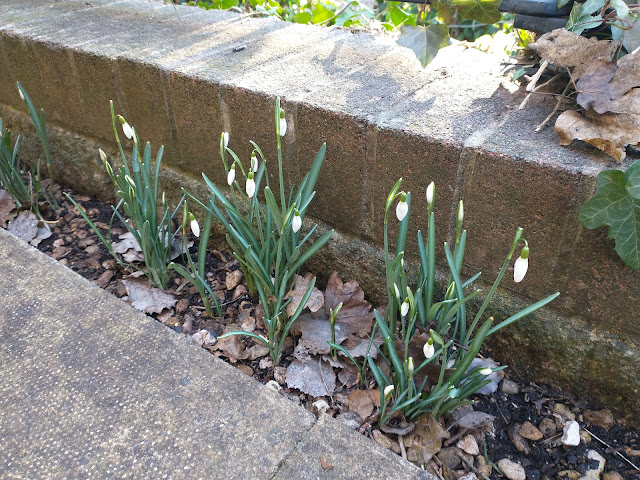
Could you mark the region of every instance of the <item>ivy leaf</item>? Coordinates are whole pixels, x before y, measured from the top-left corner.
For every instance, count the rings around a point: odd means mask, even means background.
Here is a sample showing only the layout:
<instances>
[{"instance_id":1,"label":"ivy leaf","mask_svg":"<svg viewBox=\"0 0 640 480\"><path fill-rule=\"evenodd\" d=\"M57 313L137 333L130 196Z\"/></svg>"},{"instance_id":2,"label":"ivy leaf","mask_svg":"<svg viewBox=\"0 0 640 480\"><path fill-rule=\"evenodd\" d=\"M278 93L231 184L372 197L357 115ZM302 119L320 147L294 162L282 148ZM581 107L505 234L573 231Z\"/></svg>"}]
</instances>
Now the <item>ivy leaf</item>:
<instances>
[{"instance_id":1,"label":"ivy leaf","mask_svg":"<svg viewBox=\"0 0 640 480\"><path fill-rule=\"evenodd\" d=\"M402 28L402 32L400 36L397 40L398 45L409 48L414 51L423 68L433 60L440 48L449 44L449 32L447 26L440 24L433 24L426 27L416 27L406 26Z\"/></svg>"},{"instance_id":2,"label":"ivy leaf","mask_svg":"<svg viewBox=\"0 0 640 480\"><path fill-rule=\"evenodd\" d=\"M582 4L576 2L572 8L566 28L576 34L579 35L585 30L597 27L601 24L602 18L601 14L593 15L593 14L601 11L605 3L605 0L588 0Z\"/></svg>"},{"instance_id":3,"label":"ivy leaf","mask_svg":"<svg viewBox=\"0 0 640 480\"><path fill-rule=\"evenodd\" d=\"M397 26L405 25L416 26L416 17L406 12L398 6L398 2L388 2L388 9L389 17L394 26L399 27Z\"/></svg>"},{"instance_id":4,"label":"ivy leaf","mask_svg":"<svg viewBox=\"0 0 640 480\"><path fill-rule=\"evenodd\" d=\"M493 24L499 21L501 17L501 13L498 7L500 6L502 0L454 0L453 4L458 7L462 19L475 20L481 23Z\"/></svg>"},{"instance_id":5,"label":"ivy leaf","mask_svg":"<svg viewBox=\"0 0 640 480\"><path fill-rule=\"evenodd\" d=\"M625 172L617 170L604 170L598 176L596 181L597 193L582 206L579 216L579 222L587 228L594 229L604 225L609 225L608 236L616 240L616 251L626 265L635 270L640 270L640 160L636 160Z\"/></svg>"},{"instance_id":6,"label":"ivy leaf","mask_svg":"<svg viewBox=\"0 0 640 480\"><path fill-rule=\"evenodd\" d=\"M572 0L557 0L557 8L560 9L569 3Z\"/></svg>"}]
</instances>

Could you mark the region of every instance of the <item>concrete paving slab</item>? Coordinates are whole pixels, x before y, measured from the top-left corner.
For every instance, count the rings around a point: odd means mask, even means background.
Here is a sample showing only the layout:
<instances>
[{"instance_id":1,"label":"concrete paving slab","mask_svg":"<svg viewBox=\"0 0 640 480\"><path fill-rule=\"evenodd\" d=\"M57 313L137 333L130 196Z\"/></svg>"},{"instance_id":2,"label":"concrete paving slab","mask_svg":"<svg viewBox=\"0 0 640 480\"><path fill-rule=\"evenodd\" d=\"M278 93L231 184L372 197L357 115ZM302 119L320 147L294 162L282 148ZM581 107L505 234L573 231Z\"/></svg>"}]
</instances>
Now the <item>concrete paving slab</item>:
<instances>
[{"instance_id":1,"label":"concrete paving slab","mask_svg":"<svg viewBox=\"0 0 640 480\"><path fill-rule=\"evenodd\" d=\"M298 479L316 478L311 461L323 455L340 461L340 467L325 478L434 478L422 475L419 469L331 419L323 419L313 431L315 416L139 312L0 228L0 446L0 478L56 479L73 478L268 479L277 475L281 465ZM308 463L286 460L293 452L310 454ZM319 442L319 438L332 439L331 445Z\"/></svg>"},{"instance_id":2,"label":"concrete paving slab","mask_svg":"<svg viewBox=\"0 0 640 480\"><path fill-rule=\"evenodd\" d=\"M296 478L327 480L350 478L359 478L373 480L399 479L408 480L436 480L434 476L421 469L406 469L406 463L398 456L360 435L354 436L349 428L331 417L323 415L300 443L275 476L273 480L290 480ZM320 460L323 456L326 463L324 467L333 466L325 470Z\"/></svg>"}]
</instances>

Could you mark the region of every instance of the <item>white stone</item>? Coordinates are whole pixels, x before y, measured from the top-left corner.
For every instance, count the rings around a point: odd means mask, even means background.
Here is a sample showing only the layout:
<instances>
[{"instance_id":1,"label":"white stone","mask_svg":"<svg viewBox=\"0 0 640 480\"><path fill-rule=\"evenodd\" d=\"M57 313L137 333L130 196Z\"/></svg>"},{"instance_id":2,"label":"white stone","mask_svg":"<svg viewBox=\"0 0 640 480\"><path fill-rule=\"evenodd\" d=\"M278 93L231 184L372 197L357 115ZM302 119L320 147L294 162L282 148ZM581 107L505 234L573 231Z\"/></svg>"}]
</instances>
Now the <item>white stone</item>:
<instances>
[{"instance_id":1,"label":"white stone","mask_svg":"<svg viewBox=\"0 0 640 480\"><path fill-rule=\"evenodd\" d=\"M566 423L563 430L563 434L561 440L562 444L569 446L575 446L579 445L580 441L580 430L578 422L572 420Z\"/></svg>"},{"instance_id":2,"label":"white stone","mask_svg":"<svg viewBox=\"0 0 640 480\"><path fill-rule=\"evenodd\" d=\"M508 459L502 459L498 461L497 466L509 480L526 480L526 473L524 469L521 464L512 461Z\"/></svg>"},{"instance_id":3,"label":"white stone","mask_svg":"<svg viewBox=\"0 0 640 480\"><path fill-rule=\"evenodd\" d=\"M456 446L462 450L466 453L470 455L475 455L473 456L479 455L479 448L476 440L472 435L468 435L459 441L458 441Z\"/></svg>"},{"instance_id":4,"label":"white stone","mask_svg":"<svg viewBox=\"0 0 640 480\"><path fill-rule=\"evenodd\" d=\"M597 468L587 470L584 476L579 479L581 480L599 480L602 473L604 469L606 463L606 459L600 455L597 451L593 450L589 450L587 454L588 459L594 461L598 462Z\"/></svg>"}]
</instances>

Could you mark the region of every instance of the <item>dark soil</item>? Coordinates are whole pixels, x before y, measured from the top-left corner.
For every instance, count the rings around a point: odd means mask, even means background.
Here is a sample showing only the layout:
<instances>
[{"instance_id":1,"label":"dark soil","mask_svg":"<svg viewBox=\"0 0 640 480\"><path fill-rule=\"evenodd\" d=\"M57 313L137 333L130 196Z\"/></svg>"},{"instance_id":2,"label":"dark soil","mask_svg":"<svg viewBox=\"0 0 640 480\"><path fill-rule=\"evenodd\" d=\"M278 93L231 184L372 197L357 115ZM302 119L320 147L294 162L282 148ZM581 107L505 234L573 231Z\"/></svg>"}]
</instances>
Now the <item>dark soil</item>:
<instances>
[{"instance_id":1,"label":"dark soil","mask_svg":"<svg viewBox=\"0 0 640 480\"><path fill-rule=\"evenodd\" d=\"M600 454L606 461L603 474L592 478L617 479L640 479L640 434L615 422L608 425L606 415L583 403L547 386L506 375L506 379L514 382L509 390L503 381L496 392L487 396L478 395L473 409L493 415L495 419L490 425L469 430L459 427L450 419L444 427L449 427L442 439L443 449L427 462L426 469L444 479L465 479L482 478L480 466L487 461L495 467L484 478L501 478L496 467L500 460L509 459L523 466L528 479L579 479L599 463L589 458L591 449ZM240 268L229 252L220 249L210 251L207 258L207 279L223 307L223 316L218 318L208 316L195 288L176 276L167 290L177 298L176 306L153 316L178 333L191 336L204 329L216 337L241 324L261 332L260 308L256 299L250 298L244 283L227 285L227 276ZM205 345L214 355L230 360L231 364L264 383L274 379L283 386L282 394L317 414L319 409L350 423L361 432L415 462L420 463L405 445L409 437L400 437L395 433L382 433L375 427L376 411L364 419L354 411L349 411L349 396L355 389L354 382L339 383L333 395L313 398L294 389L286 388L283 369L275 370L266 352L255 349L253 340L246 338L240 342L240 351L219 350L215 345ZM59 194L61 207L52 223L53 235L39 244L39 249L121 299L129 294L122 281L129 273L120 268L70 202ZM93 221L106 232L111 219L112 209L90 197L80 196L69 190L64 190L79 202ZM572 415L579 424L583 438L579 445L568 447L561 443L562 429ZM543 430L544 437L539 440L526 440L519 435L520 426L528 422ZM480 450L479 454L466 454L455 445L468 435L472 435ZM286 368L292 359L294 340L285 352L281 366ZM114 222L112 231L114 240L127 230ZM313 405L319 399L326 401L326 406ZM473 467L460 460L463 456ZM196 247L191 247L191 254L196 253ZM540 427L544 426L554 425L546 430Z\"/></svg>"}]
</instances>

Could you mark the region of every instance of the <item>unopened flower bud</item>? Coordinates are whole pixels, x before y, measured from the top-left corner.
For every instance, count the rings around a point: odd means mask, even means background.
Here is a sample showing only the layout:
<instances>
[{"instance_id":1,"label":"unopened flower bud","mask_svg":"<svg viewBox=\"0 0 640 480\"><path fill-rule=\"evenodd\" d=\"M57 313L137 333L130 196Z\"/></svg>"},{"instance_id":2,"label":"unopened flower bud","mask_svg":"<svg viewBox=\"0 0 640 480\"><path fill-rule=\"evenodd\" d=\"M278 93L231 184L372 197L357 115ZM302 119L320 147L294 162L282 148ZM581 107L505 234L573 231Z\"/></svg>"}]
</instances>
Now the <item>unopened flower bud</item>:
<instances>
[{"instance_id":1,"label":"unopened flower bud","mask_svg":"<svg viewBox=\"0 0 640 480\"><path fill-rule=\"evenodd\" d=\"M302 220L299 214L298 210L294 210L294 216L292 222L292 229L294 233L297 233L300 229L302 224Z\"/></svg>"},{"instance_id":2,"label":"unopened flower bud","mask_svg":"<svg viewBox=\"0 0 640 480\"><path fill-rule=\"evenodd\" d=\"M528 269L528 265L529 247L525 246L522 250L520 256L516 261L514 265L514 282L518 283L522 281L526 274Z\"/></svg>"},{"instance_id":3,"label":"unopened flower bud","mask_svg":"<svg viewBox=\"0 0 640 480\"><path fill-rule=\"evenodd\" d=\"M232 185L235 180L236 170L235 163L233 163L230 168L227 177L227 182L229 186Z\"/></svg>"},{"instance_id":4,"label":"unopened flower bud","mask_svg":"<svg viewBox=\"0 0 640 480\"><path fill-rule=\"evenodd\" d=\"M433 205L434 198L434 194L435 186L433 180L429 185L426 190L426 199L429 206Z\"/></svg>"},{"instance_id":5,"label":"unopened flower bud","mask_svg":"<svg viewBox=\"0 0 640 480\"><path fill-rule=\"evenodd\" d=\"M229 141L229 133L227 132L223 132L222 135L222 139L223 147L226 148L228 147Z\"/></svg>"},{"instance_id":6,"label":"unopened flower bud","mask_svg":"<svg viewBox=\"0 0 640 480\"><path fill-rule=\"evenodd\" d=\"M287 123L285 117L285 113L283 109L280 109L279 119L279 133L281 137L285 135L287 128Z\"/></svg>"},{"instance_id":7,"label":"unopened flower bud","mask_svg":"<svg viewBox=\"0 0 640 480\"><path fill-rule=\"evenodd\" d=\"M407 298L405 298L405 299L401 306L401 314L403 317L407 315L409 311L410 307L409 299Z\"/></svg>"},{"instance_id":8,"label":"unopened flower bud","mask_svg":"<svg viewBox=\"0 0 640 480\"><path fill-rule=\"evenodd\" d=\"M102 161L105 162L107 161L107 157L105 153L102 149L99 149L99 154Z\"/></svg>"},{"instance_id":9,"label":"unopened flower bud","mask_svg":"<svg viewBox=\"0 0 640 480\"><path fill-rule=\"evenodd\" d=\"M399 221L401 221L404 219L408 212L408 205L406 201L407 196L405 192L400 193L400 200L396 208L396 215Z\"/></svg>"},{"instance_id":10,"label":"unopened flower bud","mask_svg":"<svg viewBox=\"0 0 640 480\"><path fill-rule=\"evenodd\" d=\"M409 374L409 375L413 375L414 371L414 361L412 357L409 357L407 361L407 370Z\"/></svg>"},{"instance_id":11,"label":"unopened flower bud","mask_svg":"<svg viewBox=\"0 0 640 480\"><path fill-rule=\"evenodd\" d=\"M463 202L464 201L460 200L458 208L457 216L457 220L459 224L462 224L464 217L464 211Z\"/></svg>"},{"instance_id":12,"label":"unopened flower bud","mask_svg":"<svg viewBox=\"0 0 640 480\"><path fill-rule=\"evenodd\" d=\"M190 212L189 211L190 226L191 230L196 237L200 237L200 229L198 221L196 220L194 215Z\"/></svg>"},{"instance_id":13,"label":"unopened flower bud","mask_svg":"<svg viewBox=\"0 0 640 480\"><path fill-rule=\"evenodd\" d=\"M257 172L258 168L258 161L254 150L252 153L251 158L251 169L255 172Z\"/></svg>"},{"instance_id":14,"label":"unopened flower bud","mask_svg":"<svg viewBox=\"0 0 640 480\"><path fill-rule=\"evenodd\" d=\"M19 87L18 86L19 95L22 101L26 101L26 100L21 88Z\"/></svg>"},{"instance_id":15,"label":"unopened flower bud","mask_svg":"<svg viewBox=\"0 0 640 480\"><path fill-rule=\"evenodd\" d=\"M423 352L426 359L433 357L435 350L433 343L433 339L429 338L427 342L425 344L423 348Z\"/></svg>"},{"instance_id":16,"label":"unopened flower bud","mask_svg":"<svg viewBox=\"0 0 640 480\"><path fill-rule=\"evenodd\" d=\"M394 385L387 385L384 389L383 394L385 402L386 400L387 402L389 398L394 390Z\"/></svg>"},{"instance_id":17,"label":"unopened flower bud","mask_svg":"<svg viewBox=\"0 0 640 480\"><path fill-rule=\"evenodd\" d=\"M486 376L490 375L493 371L492 369L487 367L480 370L479 371L480 374Z\"/></svg>"},{"instance_id":18,"label":"unopened flower bud","mask_svg":"<svg viewBox=\"0 0 640 480\"><path fill-rule=\"evenodd\" d=\"M246 182L246 193L248 197L248 198L252 198L255 193L255 186L254 175L253 171L250 171Z\"/></svg>"}]
</instances>

